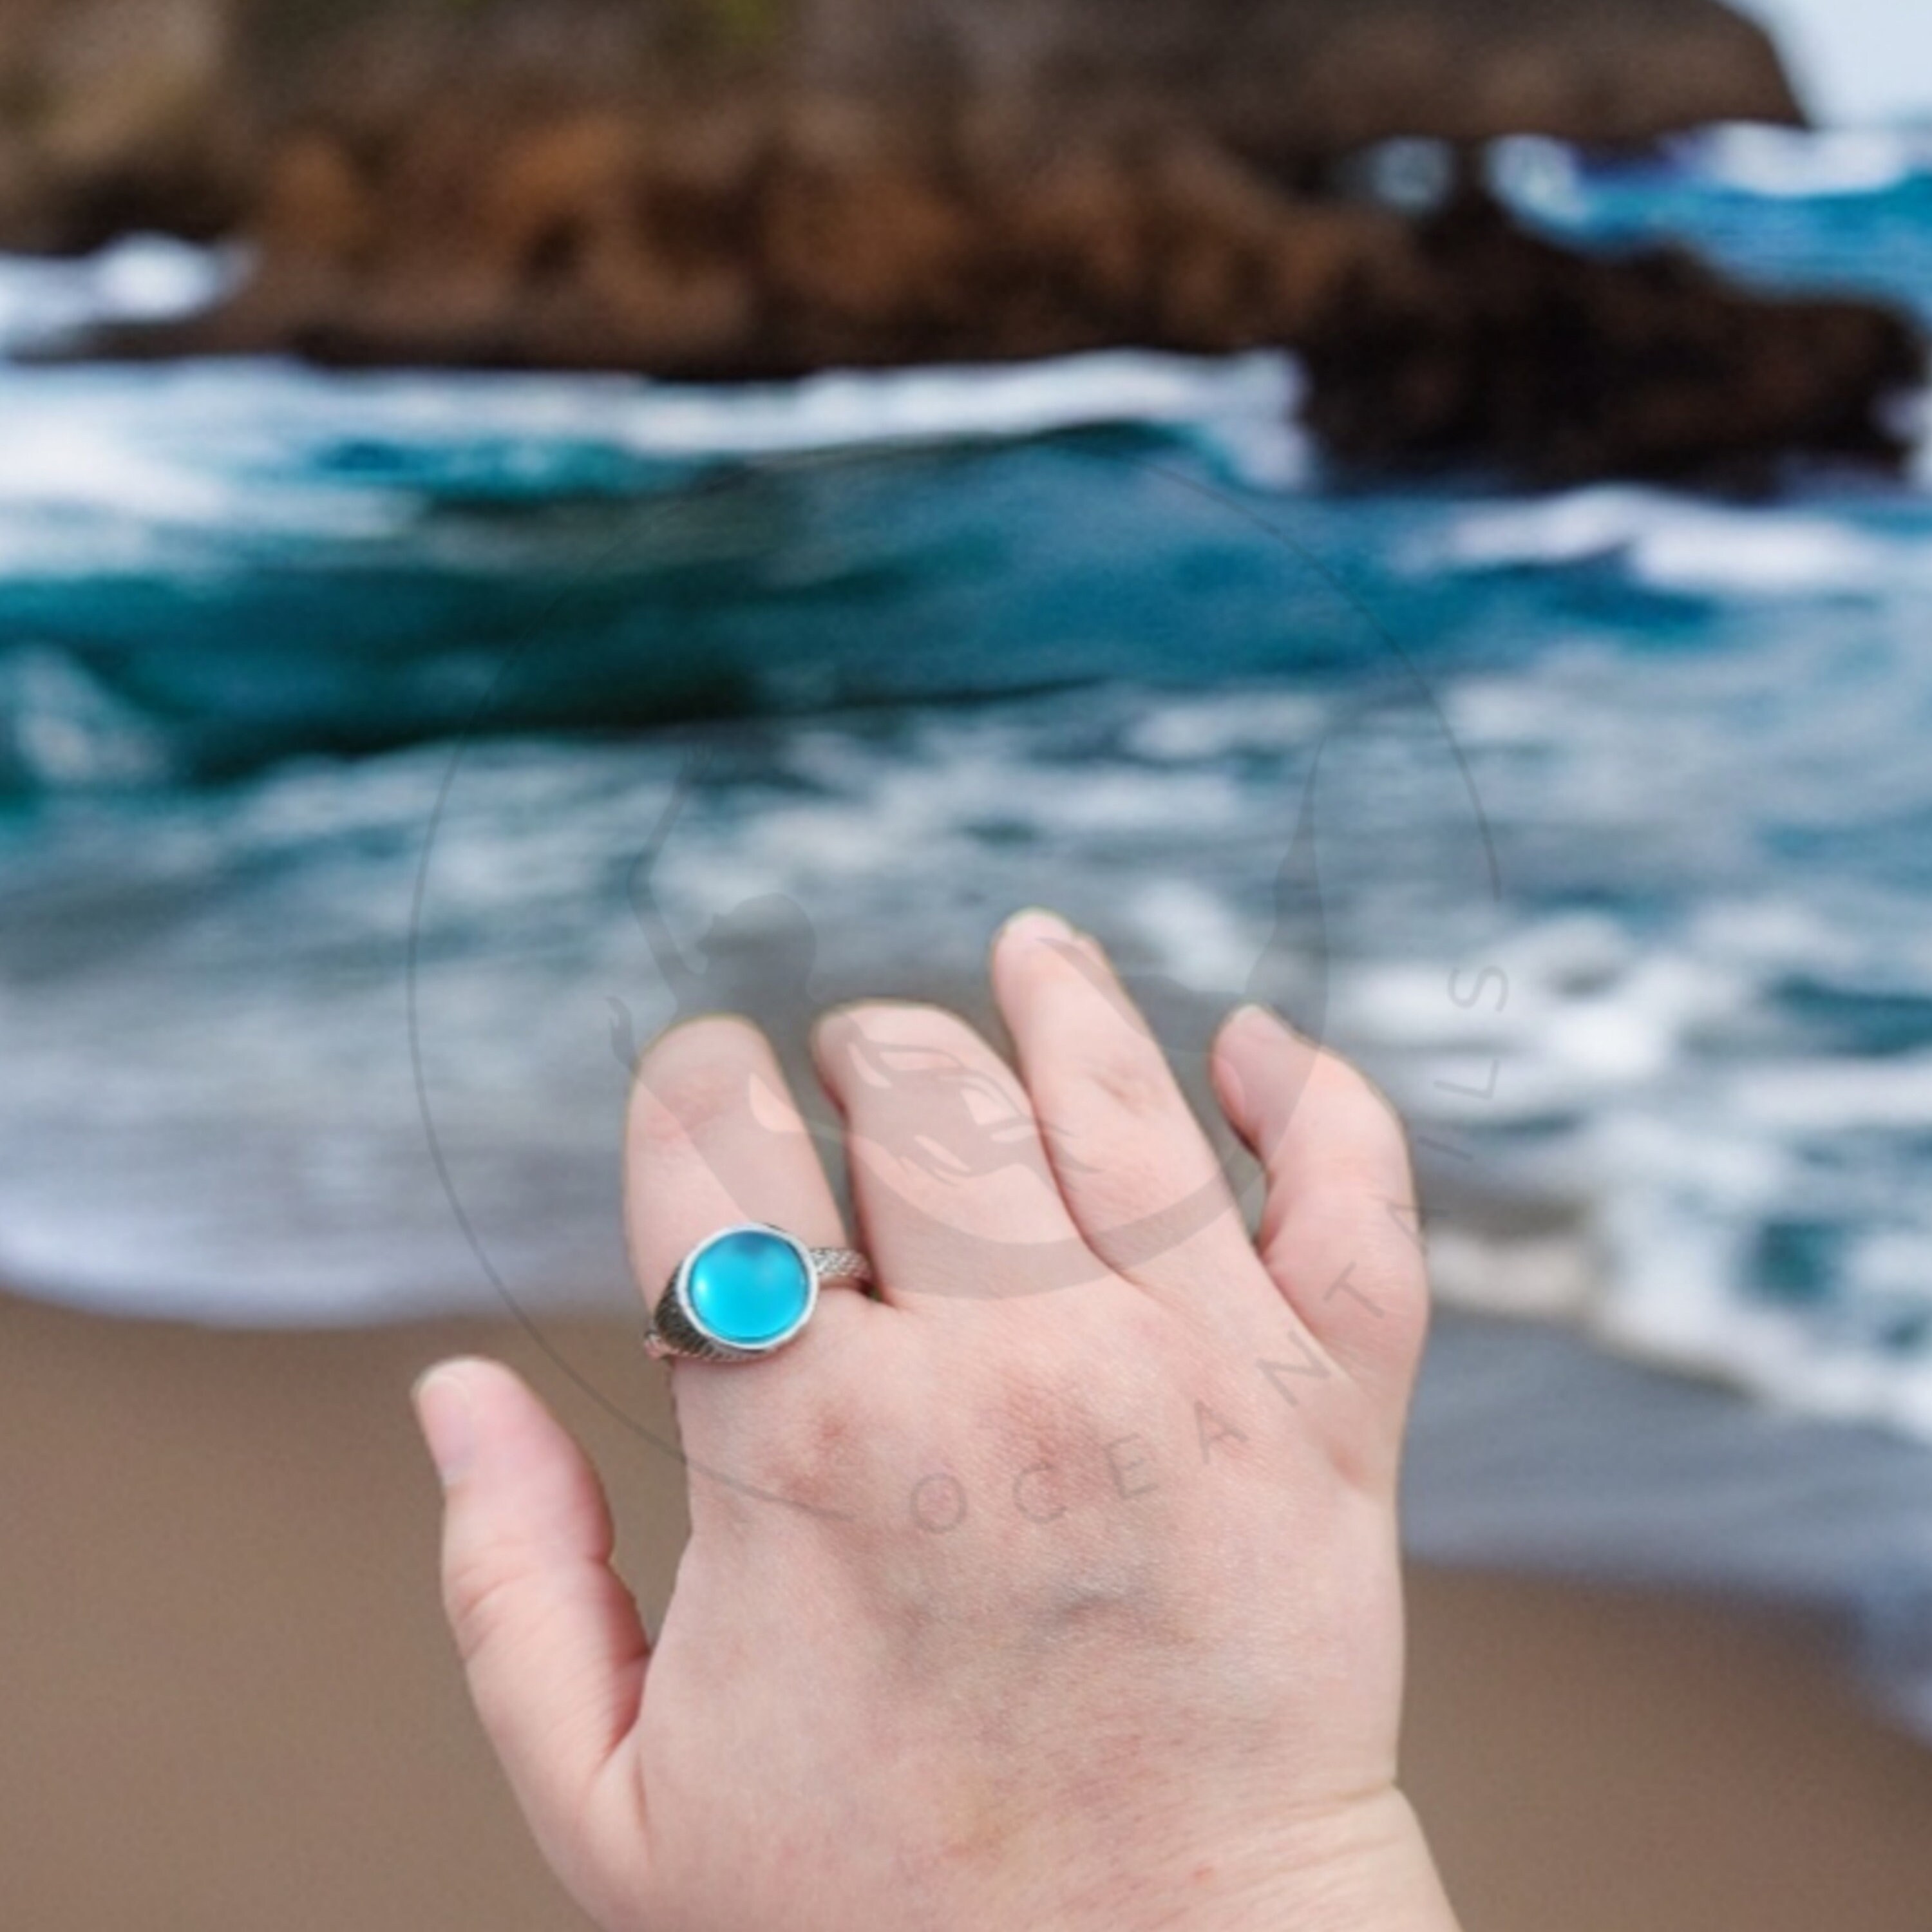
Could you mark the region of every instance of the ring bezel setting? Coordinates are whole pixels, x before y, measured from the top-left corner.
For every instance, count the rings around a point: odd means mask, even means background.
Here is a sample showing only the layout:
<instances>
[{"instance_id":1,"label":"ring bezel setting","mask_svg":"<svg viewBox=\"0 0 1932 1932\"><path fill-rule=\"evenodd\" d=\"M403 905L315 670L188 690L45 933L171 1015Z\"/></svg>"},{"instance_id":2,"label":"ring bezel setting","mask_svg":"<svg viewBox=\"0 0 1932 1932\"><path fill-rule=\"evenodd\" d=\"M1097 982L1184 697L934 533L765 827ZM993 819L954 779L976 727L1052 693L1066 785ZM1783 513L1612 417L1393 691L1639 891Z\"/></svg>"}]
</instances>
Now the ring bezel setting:
<instances>
[{"instance_id":1,"label":"ring bezel setting","mask_svg":"<svg viewBox=\"0 0 1932 1932\"><path fill-rule=\"evenodd\" d=\"M690 1249L674 1271L655 1313L646 1320L644 1340L647 1352L656 1357L724 1361L755 1360L770 1354L794 1340L808 1324L817 1306L821 1276L826 1271L816 1252L782 1228L766 1223L742 1223L717 1230ZM722 1245L749 1236L782 1244L795 1260L803 1284L800 1305L794 1314L773 1333L754 1336L727 1334L701 1312L695 1291L699 1270Z\"/></svg>"}]
</instances>

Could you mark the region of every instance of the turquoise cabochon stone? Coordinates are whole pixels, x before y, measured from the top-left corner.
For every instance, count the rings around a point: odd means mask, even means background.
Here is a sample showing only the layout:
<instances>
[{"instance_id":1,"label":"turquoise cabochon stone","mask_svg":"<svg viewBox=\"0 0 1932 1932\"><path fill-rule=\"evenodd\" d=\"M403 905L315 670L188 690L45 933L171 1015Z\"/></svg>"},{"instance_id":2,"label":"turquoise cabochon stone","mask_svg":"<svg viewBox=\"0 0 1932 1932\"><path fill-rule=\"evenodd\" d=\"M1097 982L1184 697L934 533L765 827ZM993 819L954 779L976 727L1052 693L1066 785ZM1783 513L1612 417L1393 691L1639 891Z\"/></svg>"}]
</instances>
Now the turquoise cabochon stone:
<instances>
[{"instance_id":1,"label":"turquoise cabochon stone","mask_svg":"<svg viewBox=\"0 0 1932 1932\"><path fill-rule=\"evenodd\" d=\"M716 1237L692 1257L687 1274L687 1302L700 1325L719 1341L740 1346L754 1346L772 1341L794 1328L805 1314L810 1298L810 1280L806 1267L792 1244L777 1235L757 1229L740 1229Z\"/></svg>"}]
</instances>

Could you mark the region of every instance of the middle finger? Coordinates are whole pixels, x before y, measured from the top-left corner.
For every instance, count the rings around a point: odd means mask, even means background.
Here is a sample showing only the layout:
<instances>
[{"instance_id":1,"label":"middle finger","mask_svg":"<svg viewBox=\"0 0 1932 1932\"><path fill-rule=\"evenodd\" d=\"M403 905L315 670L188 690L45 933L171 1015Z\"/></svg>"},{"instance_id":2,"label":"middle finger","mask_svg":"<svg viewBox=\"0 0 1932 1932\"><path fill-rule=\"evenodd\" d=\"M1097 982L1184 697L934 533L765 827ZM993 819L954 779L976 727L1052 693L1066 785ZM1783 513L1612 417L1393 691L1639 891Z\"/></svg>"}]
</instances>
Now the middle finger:
<instances>
[{"instance_id":1,"label":"middle finger","mask_svg":"<svg viewBox=\"0 0 1932 1932\"><path fill-rule=\"evenodd\" d=\"M1009 1066L964 1020L934 1006L871 1002L829 1013L813 1035L819 1076L846 1120L853 1198L888 1299L920 1294L982 1297L1036 1293L1100 1280L1108 1272L1082 1238L1062 1198L1027 1093Z\"/></svg>"}]
</instances>

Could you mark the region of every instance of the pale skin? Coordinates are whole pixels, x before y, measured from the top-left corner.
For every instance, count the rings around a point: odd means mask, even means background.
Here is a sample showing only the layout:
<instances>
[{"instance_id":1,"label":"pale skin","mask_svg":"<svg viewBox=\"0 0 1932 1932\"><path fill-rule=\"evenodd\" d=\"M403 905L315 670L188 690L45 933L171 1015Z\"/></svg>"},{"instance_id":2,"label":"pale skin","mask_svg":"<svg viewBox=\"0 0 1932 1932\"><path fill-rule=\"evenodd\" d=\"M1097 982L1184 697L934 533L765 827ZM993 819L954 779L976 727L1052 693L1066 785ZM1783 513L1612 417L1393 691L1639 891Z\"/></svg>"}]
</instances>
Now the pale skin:
<instances>
[{"instance_id":1,"label":"pale skin","mask_svg":"<svg viewBox=\"0 0 1932 1932\"><path fill-rule=\"evenodd\" d=\"M597 1475L569 1436L507 1369L476 1359L442 1364L417 1385L418 1411L446 1486L445 1598L477 1708L539 1845L566 1888L607 1932L978 1932L987 1928L1454 1932L1454 1919L1396 1774L1402 1643L1394 1496L1406 1409L1426 1322L1426 1288L1404 1138L1388 1107L1357 1072L1256 1007L1229 1017L1210 1067L1221 1107L1266 1169L1266 1200L1252 1234L1163 1058L1092 940L1035 912L1001 929L990 970L1016 1065L939 1009L879 1004L828 1014L814 1038L819 1076L844 1120L856 1226L848 1227L768 1042L746 1021L704 1018L660 1037L639 1068L626 1150L628 1228L637 1276L653 1300L687 1249L722 1227L755 1220L872 1257L877 1292L828 1286L805 1333L765 1360L670 1366L690 1480L692 1534L655 1641L611 1565L610 1520ZM955 1070L1001 1114L999 1161L920 1158L925 1066Z\"/></svg>"}]
</instances>

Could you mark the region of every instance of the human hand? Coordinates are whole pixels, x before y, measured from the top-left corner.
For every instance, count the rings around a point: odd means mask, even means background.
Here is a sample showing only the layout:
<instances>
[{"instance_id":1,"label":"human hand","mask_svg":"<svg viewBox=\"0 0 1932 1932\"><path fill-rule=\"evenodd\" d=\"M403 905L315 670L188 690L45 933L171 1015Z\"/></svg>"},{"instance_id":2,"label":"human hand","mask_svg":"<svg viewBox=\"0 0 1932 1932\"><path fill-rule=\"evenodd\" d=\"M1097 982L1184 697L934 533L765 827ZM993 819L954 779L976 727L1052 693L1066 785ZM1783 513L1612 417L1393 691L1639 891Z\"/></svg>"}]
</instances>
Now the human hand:
<instances>
[{"instance_id":1,"label":"human hand","mask_svg":"<svg viewBox=\"0 0 1932 1932\"><path fill-rule=\"evenodd\" d=\"M494 1364L445 1364L418 1384L418 1408L446 1485L445 1598L477 1706L541 1846L576 1898L610 1932L1197 1927L1453 1932L1454 1920L1396 1775L1402 1642L1394 1495L1405 1410L1426 1324L1426 1293L1403 1138L1386 1105L1354 1071L1254 1007L1235 1013L1216 1039L1211 1069L1222 1106L1267 1170L1260 1236L1251 1240L1208 1142L1098 946L1048 914L1027 914L1002 930L992 973L1020 1072L950 1013L878 1004L829 1014L814 1040L820 1078L845 1120L854 1202L879 1298L828 1286L804 1334L766 1360L671 1366L690 1482L691 1537L655 1644L610 1565L610 1521L594 1472L524 1384ZM724 1226L770 1222L814 1246L850 1238L769 1045L744 1022L706 1018L664 1035L640 1064L629 1114L626 1208L634 1264L653 1300L687 1250ZM979 1111L1004 1108L998 1161L926 1158L963 1076Z\"/></svg>"}]
</instances>

